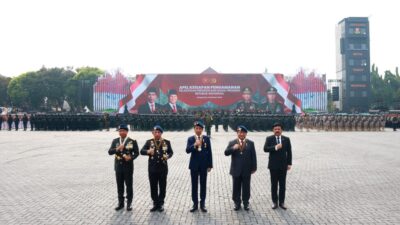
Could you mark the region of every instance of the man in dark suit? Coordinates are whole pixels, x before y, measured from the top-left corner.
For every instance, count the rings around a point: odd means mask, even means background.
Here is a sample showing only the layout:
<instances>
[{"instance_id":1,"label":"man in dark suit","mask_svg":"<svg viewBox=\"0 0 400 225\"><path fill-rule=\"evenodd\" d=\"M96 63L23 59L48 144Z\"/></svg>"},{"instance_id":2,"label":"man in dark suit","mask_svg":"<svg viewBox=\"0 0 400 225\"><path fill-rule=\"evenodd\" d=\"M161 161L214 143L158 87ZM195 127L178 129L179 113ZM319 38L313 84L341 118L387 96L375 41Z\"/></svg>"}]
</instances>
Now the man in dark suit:
<instances>
[{"instance_id":1,"label":"man in dark suit","mask_svg":"<svg viewBox=\"0 0 400 225\"><path fill-rule=\"evenodd\" d=\"M202 212L207 212L205 205L206 192L207 174L213 168L212 157L212 153L210 140L208 136L201 134L203 133L204 125L201 121L196 121L194 124L194 129L195 135L188 137L187 143L186 152L191 155L190 159L189 168L191 170L192 196L193 206L190 212L194 212L198 210L198 181L200 177L200 208Z\"/></svg>"},{"instance_id":2,"label":"man in dark suit","mask_svg":"<svg viewBox=\"0 0 400 225\"><path fill-rule=\"evenodd\" d=\"M182 109L182 107L177 104L178 97L177 95L177 91L173 89L172 89L168 91L168 103L163 106L163 108L165 111L166 112L177 113L181 111Z\"/></svg>"},{"instance_id":3,"label":"man in dark suit","mask_svg":"<svg viewBox=\"0 0 400 225\"><path fill-rule=\"evenodd\" d=\"M115 210L121 210L124 206L124 182L126 186L127 198L127 210L130 211L132 210L133 188L133 173L134 167L133 160L138 157L139 153L137 141L127 137L128 131L127 125L123 124L119 126L119 135L120 137L113 140L110 147L108 151L109 155L115 155L114 166L116 176L118 195L118 201L119 203Z\"/></svg>"},{"instance_id":4,"label":"man in dark suit","mask_svg":"<svg viewBox=\"0 0 400 225\"><path fill-rule=\"evenodd\" d=\"M281 208L286 210L287 208L284 203L285 199L286 179L287 171L291 169L292 163L292 158L291 143L289 137L283 136L282 134L283 126L279 123L275 123L272 128L274 135L268 136L265 143L264 147L264 151L269 153L269 160L268 167L270 171L271 181L271 194L273 203L272 208L275 209L278 207L278 182L279 184L279 205Z\"/></svg>"},{"instance_id":5,"label":"man in dark suit","mask_svg":"<svg viewBox=\"0 0 400 225\"><path fill-rule=\"evenodd\" d=\"M160 104L156 103L157 97L158 99L157 92L157 91L155 87L149 87L147 91L147 102L139 106L138 111L139 114L152 114L158 112L161 108L162 107Z\"/></svg>"},{"instance_id":6,"label":"man in dark suit","mask_svg":"<svg viewBox=\"0 0 400 225\"><path fill-rule=\"evenodd\" d=\"M151 197L153 201L153 206L150 211L153 212L158 210L160 212L164 211L164 201L166 193L167 177L168 171L168 167L167 160L172 157L173 153L171 146L170 141L162 138L163 130L161 126L156 125L153 129L152 133L154 138L147 140L140 152L143 155L148 155L148 166L149 178L151 190Z\"/></svg>"},{"instance_id":7,"label":"man in dark suit","mask_svg":"<svg viewBox=\"0 0 400 225\"><path fill-rule=\"evenodd\" d=\"M248 131L246 127L242 126L238 126L237 131L237 139L230 141L225 151L225 156L231 156L231 162L230 173L233 178L233 191L232 198L235 205L234 210L237 211L241 208L241 202L243 199L244 210L249 210L250 189L250 185L251 175L256 172L257 168L257 164L256 153L255 149L254 142L246 138Z\"/></svg>"}]
</instances>

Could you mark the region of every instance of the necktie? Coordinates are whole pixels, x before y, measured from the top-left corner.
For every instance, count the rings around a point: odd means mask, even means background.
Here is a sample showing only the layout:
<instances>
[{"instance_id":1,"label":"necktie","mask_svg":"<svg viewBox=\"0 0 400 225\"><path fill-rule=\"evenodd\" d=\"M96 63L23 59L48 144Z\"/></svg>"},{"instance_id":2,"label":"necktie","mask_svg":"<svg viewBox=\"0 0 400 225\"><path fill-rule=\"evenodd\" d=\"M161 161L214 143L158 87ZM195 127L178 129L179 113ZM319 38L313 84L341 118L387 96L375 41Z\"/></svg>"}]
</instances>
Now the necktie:
<instances>
[{"instance_id":1,"label":"necktie","mask_svg":"<svg viewBox=\"0 0 400 225\"><path fill-rule=\"evenodd\" d=\"M281 137L277 136L277 143L280 144L281 142L280 143L280 138Z\"/></svg>"},{"instance_id":2,"label":"necktie","mask_svg":"<svg viewBox=\"0 0 400 225\"><path fill-rule=\"evenodd\" d=\"M174 103L173 108L173 112L176 112L176 105Z\"/></svg>"},{"instance_id":3,"label":"necktie","mask_svg":"<svg viewBox=\"0 0 400 225\"><path fill-rule=\"evenodd\" d=\"M151 111L154 112L155 110L154 104L155 103L151 104Z\"/></svg>"}]
</instances>

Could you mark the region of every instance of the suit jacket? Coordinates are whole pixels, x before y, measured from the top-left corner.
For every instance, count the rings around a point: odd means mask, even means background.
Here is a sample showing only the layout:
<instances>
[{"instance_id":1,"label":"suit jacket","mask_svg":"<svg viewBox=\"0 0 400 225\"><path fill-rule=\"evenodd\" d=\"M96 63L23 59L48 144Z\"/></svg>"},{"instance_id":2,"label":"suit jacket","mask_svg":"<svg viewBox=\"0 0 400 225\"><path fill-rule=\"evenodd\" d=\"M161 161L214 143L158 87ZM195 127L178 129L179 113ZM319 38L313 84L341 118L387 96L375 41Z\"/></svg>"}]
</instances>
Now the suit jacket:
<instances>
[{"instance_id":1,"label":"suit jacket","mask_svg":"<svg viewBox=\"0 0 400 225\"><path fill-rule=\"evenodd\" d=\"M109 149L108 152L109 155L115 155L114 166L114 168L116 172L127 171L132 171L133 173L133 160L137 158L139 154L139 151L137 141L126 136L127 140L125 142L123 151L122 152L116 150L117 146L119 146L120 142L120 138L117 138L113 140ZM130 155L132 159L128 161L127 162L124 158L123 160L123 154Z\"/></svg>"},{"instance_id":2,"label":"suit jacket","mask_svg":"<svg viewBox=\"0 0 400 225\"><path fill-rule=\"evenodd\" d=\"M168 159L172 157L173 153L173 151L171 147L170 141L165 139L162 139L162 143L160 143L160 147L158 148L157 149L156 143L154 139L148 139L142 148L140 152L143 155L148 155L148 169L149 173L163 173L168 174L168 165L167 160L163 160L162 158L164 153L167 155ZM147 149L148 151L153 144L155 148L155 155L151 156L147 154Z\"/></svg>"},{"instance_id":3,"label":"suit jacket","mask_svg":"<svg viewBox=\"0 0 400 225\"><path fill-rule=\"evenodd\" d=\"M288 165L292 165L292 158L291 143L289 137L288 137L281 135L281 139L282 147L280 150L276 151L275 149L275 145L277 145L277 141L275 135L271 135L266 138L266 141L264 146L264 150L265 152L269 152L269 159L268 168L271 169L277 169L286 170Z\"/></svg>"},{"instance_id":4,"label":"suit jacket","mask_svg":"<svg viewBox=\"0 0 400 225\"><path fill-rule=\"evenodd\" d=\"M169 112L173 112L173 108L171 107L169 103L166 104L162 106L164 111ZM176 105L177 112L180 112L182 109L182 107L177 104Z\"/></svg>"},{"instance_id":5,"label":"suit jacket","mask_svg":"<svg viewBox=\"0 0 400 225\"><path fill-rule=\"evenodd\" d=\"M237 139L230 141L225 151L225 155L227 156L231 156L231 161L230 174L235 177L242 176L250 176L252 172L257 170L257 162L256 153L255 149L254 142L248 139L245 139L245 144L244 149L240 155L241 151L233 149L233 146L238 143L238 139Z\"/></svg>"},{"instance_id":6,"label":"suit jacket","mask_svg":"<svg viewBox=\"0 0 400 225\"><path fill-rule=\"evenodd\" d=\"M154 103L155 105L155 112L151 112L151 110L148 102L145 103L139 106L138 111L139 114L150 114L160 111L162 109L162 105L158 104L159 103Z\"/></svg>"},{"instance_id":7,"label":"suit jacket","mask_svg":"<svg viewBox=\"0 0 400 225\"><path fill-rule=\"evenodd\" d=\"M209 168L213 168L212 156L212 152L210 140L208 136L202 135L203 141L203 142L201 146L201 151L198 151L198 148L194 145L196 141L196 140L195 136L190 136L187 141L187 143L186 152L192 156L190 156L189 169L190 169L194 171L205 171Z\"/></svg>"}]
</instances>

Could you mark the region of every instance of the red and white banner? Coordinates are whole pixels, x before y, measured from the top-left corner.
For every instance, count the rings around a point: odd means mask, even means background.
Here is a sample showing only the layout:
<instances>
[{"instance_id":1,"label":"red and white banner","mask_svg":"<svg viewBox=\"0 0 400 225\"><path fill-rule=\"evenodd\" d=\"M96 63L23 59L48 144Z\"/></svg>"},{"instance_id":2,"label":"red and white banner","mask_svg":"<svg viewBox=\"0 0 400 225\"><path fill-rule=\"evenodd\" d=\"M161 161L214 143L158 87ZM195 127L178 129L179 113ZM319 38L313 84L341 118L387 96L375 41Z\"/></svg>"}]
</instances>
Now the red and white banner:
<instances>
[{"instance_id":1,"label":"red and white banner","mask_svg":"<svg viewBox=\"0 0 400 225\"><path fill-rule=\"evenodd\" d=\"M137 113L140 106L147 104L147 91L149 88L156 89L156 102L159 106L168 104L168 93L172 90L176 93L178 100L177 105L185 109L199 108L208 109L217 109L221 108L228 109L234 109L238 102L242 101L242 90L248 87L251 91L251 99L254 104L261 105L267 101L267 90L271 87L275 87L277 91L277 102L283 106L285 112L291 112L294 106L297 113L301 113L301 101L291 93L288 83L283 79L283 75L277 74L216 74L151 74L137 75L136 81L130 86L130 93L120 100L118 112L123 113L126 107L131 113Z\"/></svg>"}]
</instances>

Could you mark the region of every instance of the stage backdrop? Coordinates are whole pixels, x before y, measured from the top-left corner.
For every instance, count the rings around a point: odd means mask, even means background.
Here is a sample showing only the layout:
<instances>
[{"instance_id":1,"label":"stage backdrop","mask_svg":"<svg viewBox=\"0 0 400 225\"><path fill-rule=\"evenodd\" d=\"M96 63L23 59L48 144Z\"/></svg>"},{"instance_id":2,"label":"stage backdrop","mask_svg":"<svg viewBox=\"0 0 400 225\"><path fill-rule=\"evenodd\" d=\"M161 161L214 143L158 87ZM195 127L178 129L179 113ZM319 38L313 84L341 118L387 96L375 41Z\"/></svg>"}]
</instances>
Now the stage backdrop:
<instances>
[{"instance_id":1,"label":"stage backdrop","mask_svg":"<svg viewBox=\"0 0 400 225\"><path fill-rule=\"evenodd\" d=\"M285 113L291 112L293 106L297 113L301 113L301 102L296 96L291 93L289 84L284 79L282 74L224 74L216 73L218 74L147 74L137 75L136 80L130 87L130 93L119 101L119 112L123 114L125 107L132 113L137 113L139 106L147 102L147 88L156 88L158 97L156 103L162 105L166 105L169 101L167 95L170 90L175 90L178 97L178 105L184 109L234 109L238 102L242 100L242 90L247 87L252 90L252 100L257 104L262 104L266 102L267 90L272 86L276 88L277 92L277 101L283 105Z\"/></svg>"}]
</instances>

